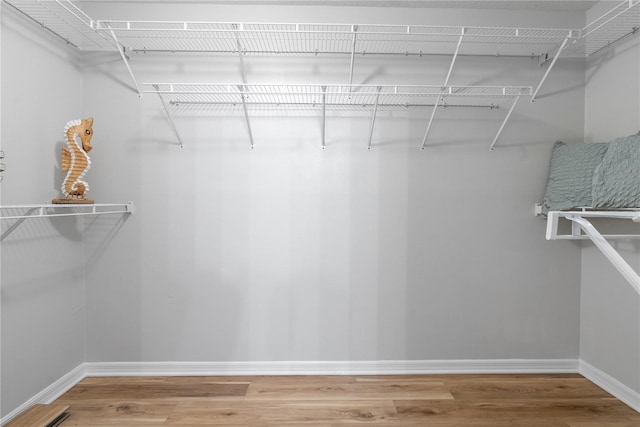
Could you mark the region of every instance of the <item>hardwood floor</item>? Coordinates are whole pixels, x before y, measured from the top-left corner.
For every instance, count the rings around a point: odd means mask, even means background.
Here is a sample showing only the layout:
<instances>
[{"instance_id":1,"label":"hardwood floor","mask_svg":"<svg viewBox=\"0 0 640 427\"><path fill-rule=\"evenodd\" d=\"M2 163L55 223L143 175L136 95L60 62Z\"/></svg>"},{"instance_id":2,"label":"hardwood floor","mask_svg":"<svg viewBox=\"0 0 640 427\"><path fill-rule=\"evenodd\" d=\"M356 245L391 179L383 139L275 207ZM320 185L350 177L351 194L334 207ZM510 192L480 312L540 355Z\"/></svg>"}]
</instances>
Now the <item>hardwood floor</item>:
<instances>
[{"instance_id":1,"label":"hardwood floor","mask_svg":"<svg viewBox=\"0 0 640 427\"><path fill-rule=\"evenodd\" d=\"M311 426L322 427L373 424L379 426L477 426L614 427L640 427L640 415L578 374L558 375L442 375L380 376L275 376L253 377L104 377L86 378L52 404L69 406L70 415L60 427L149 426Z\"/></svg>"}]
</instances>

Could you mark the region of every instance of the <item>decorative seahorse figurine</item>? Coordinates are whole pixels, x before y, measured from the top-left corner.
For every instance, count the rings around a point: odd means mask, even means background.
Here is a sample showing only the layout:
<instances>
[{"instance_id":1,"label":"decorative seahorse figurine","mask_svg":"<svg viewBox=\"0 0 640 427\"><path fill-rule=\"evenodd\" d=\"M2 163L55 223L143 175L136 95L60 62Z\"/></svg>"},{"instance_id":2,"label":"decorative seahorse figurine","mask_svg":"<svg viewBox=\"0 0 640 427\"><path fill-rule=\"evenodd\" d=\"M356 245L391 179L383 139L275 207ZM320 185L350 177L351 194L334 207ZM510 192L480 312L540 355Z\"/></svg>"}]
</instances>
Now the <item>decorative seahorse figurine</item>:
<instances>
[{"instance_id":1,"label":"decorative seahorse figurine","mask_svg":"<svg viewBox=\"0 0 640 427\"><path fill-rule=\"evenodd\" d=\"M65 197L53 199L54 204L94 203L93 199L88 199L84 196L89 189L89 185L82 179L89 169L91 164L91 161L87 153L92 149L91 143L91 139L93 135L93 118L78 120L73 120L67 123L64 129L64 133L67 141L67 147L62 147L61 170L66 173L62 186L62 191Z\"/></svg>"}]
</instances>

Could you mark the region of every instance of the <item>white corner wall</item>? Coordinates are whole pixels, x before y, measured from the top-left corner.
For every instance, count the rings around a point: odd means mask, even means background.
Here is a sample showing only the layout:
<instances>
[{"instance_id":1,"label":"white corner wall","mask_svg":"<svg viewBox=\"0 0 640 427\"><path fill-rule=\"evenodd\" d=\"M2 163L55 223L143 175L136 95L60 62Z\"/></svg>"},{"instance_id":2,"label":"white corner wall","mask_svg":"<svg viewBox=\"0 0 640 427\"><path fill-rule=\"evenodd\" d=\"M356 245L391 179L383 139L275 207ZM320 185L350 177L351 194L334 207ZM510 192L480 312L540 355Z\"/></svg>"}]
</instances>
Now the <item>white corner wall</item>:
<instances>
[{"instance_id":1,"label":"white corner wall","mask_svg":"<svg viewBox=\"0 0 640 427\"><path fill-rule=\"evenodd\" d=\"M585 242L582 249L580 358L598 370L623 384L638 395L640 391L640 297L592 244ZM587 142L605 142L640 131L640 38L633 37L589 61L586 70L585 101L585 137ZM640 246L637 240L617 241L616 248L636 271L640 271ZM604 2L591 9L589 13L595 16L608 4ZM638 229L635 234L640 234L640 226L629 225Z\"/></svg>"},{"instance_id":2,"label":"white corner wall","mask_svg":"<svg viewBox=\"0 0 640 427\"><path fill-rule=\"evenodd\" d=\"M72 218L26 220L11 231L16 221L2 221L1 320L1 391L3 416L78 366L85 358L84 258L82 224ZM0 135L7 165L2 184L2 205L45 203L57 196L62 176L57 167L65 122L82 115L82 76L72 51L62 43L1 2L1 62L2 126Z\"/></svg>"}]
</instances>

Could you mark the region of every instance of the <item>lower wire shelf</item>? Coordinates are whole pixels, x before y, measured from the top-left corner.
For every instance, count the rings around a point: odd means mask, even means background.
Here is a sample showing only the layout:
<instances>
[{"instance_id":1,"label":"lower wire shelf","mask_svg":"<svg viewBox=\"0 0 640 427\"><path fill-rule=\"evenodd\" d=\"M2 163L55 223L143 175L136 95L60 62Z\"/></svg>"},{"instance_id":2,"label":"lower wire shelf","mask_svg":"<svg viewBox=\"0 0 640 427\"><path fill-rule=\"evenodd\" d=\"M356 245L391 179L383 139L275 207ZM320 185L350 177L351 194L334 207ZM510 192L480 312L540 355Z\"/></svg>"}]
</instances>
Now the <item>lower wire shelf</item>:
<instances>
[{"instance_id":1,"label":"lower wire shelf","mask_svg":"<svg viewBox=\"0 0 640 427\"><path fill-rule=\"evenodd\" d=\"M4 220L15 219L24 219L50 217L83 216L90 215L119 214L134 214L134 204L131 202L118 204L40 204L0 206L0 210L1 214L0 219Z\"/></svg>"}]
</instances>

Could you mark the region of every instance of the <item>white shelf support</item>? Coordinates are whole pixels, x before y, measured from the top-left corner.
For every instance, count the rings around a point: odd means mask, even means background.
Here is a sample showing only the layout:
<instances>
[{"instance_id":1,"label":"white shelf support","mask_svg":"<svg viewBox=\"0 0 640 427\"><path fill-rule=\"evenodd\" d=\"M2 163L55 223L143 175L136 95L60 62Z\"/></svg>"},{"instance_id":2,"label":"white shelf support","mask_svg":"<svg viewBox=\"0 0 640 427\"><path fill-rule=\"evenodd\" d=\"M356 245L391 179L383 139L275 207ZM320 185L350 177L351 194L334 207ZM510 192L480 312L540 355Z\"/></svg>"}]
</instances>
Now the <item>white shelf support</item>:
<instances>
[{"instance_id":1,"label":"white shelf support","mask_svg":"<svg viewBox=\"0 0 640 427\"><path fill-rule=\"evenodd\" d=\"M640 235L628 234L630 235L604 235L599 232L587 218L591 218L629 219L636 223L640 223L640 211L634 210L623 210L619 211L552 211L548 212L547 217L546 240L577 240L590 239L635 290L640 295L640 276L624 259L607 240L607 238L640 238ZM572 233L569 235L562 235L558 234L558 226L560 217L572 221ZM581 230L585 234L580 233Z\"/></svg>"},{"instance_id":2,"label":"white shelf support","mask_svg":"<svg viewBox=\"0 0 640 427\"><path fill-rule=\"evenodd\" d=\"M515 98L500 127L490 146L490 151L493 151L498 140L502 132L514 110L519 100L520 96L521 95L519 95L515 97Z\"/></svg>"},{"instance_id":3,"label":"white shelf support","mask_svg":"<svg viewBox=\"0 0 640 427\"><path fill-rule=\"evenodd\" d=\"M235 23L234 26L236 28L235 35L236 40L237 52L239 57L240 67L242 82L247 85L247 80L244 61L243 54L243 49L240 40L240 36Z\"/></svg>"},{"instance_id":4,"label":"white shelf support","mask_svg":"<svg viewBox=\"0 0 640 427\"><path fill-rule=\"evenodd\" d=\"M456 61L464 36L465 32L465 28L460 29L462 34L461 34L459 38L454 52L450 66L445 80L444 86L447 86L449 82Z\"/></svg>"},{"instance_id":5,"label":"white shelf support","mask_svg":"<svg viewBox=\"0 0 640 427\"><path fill-rule=\"evenodd\" d=\"M609 243L588 220L578 215L568 215L566 218L577 224L605 256L622 275L640 296L640 276Z\"/></svg>"},{"instance_id":6,"label":"white shelf support","mask_svg":"<svg viewBox=\"0 0 640 427\"><path fill-rule=\"evenodd\" d=\"M372 140L374 128L377 112L379 99L381 88L382 87L378 87L374 105L371 119L370 124L369 135L368 144L368 148L370 151L372 144Z\"/></svg>"},{"instance_id":7,"label":"white shelf support","mask_svg":"<svg viewBox=\"0 0 640 427\"><path fill-rule=\"evenodd\" d=\"M239 89L242 101L242 105L246 124L249 138L250 142L250 148L253 149L254 147L254 142L248 111L247 107L246 96L244 92L244 86L242 85L238 85L238 89Z\"/></svg>"},{"instance_id":8,"label":"white shelf support","mask_svg":"<svg viewBox=\"0 0 640 427\"><path fill-rule=\"evenodd\" d=\"M142 92L139 86L131 68L127 58L124 52L124 47L120 44L114 31L110 29L110 33L116 45L116 47L124 63L128 73L133 83L138 96L140 99L142 96Z\"/></svg>"},{"instance_id":9,"label":"white shelf support","mask_svg":"<svg viewBox=\"0 0 640 427\"><path fill-rule=\"evenodd\" d=\"M535 102L536 96L546 80L551 70L555 64L560 55L566 46L569 40L568 36L563 41L556 53L552 61L547 68L541 80L535 90L531 98L531 102Z\"/></svg>"},{"instance_id":10,"label":"white shelf support","mask_svg":"<svg viewBox=\"0 0 640 427\"><path fill-rule=\"evenodd\" d=\"M156 90L163 107L168 119L171 128L178 141L179 147L184 149L184 144L176 127L167 104L162 94L159 90L159 88L156 84L154 87Z\"/></svg>"},{"instance_id":11,"label":"white shelf support","mask_svg":"<svg viewBox=\"0 0 640 427\"><path fill-rule=\"evenodd\" d=\"M351 28L353 29L352 44L350 56L350 63L349 84L353 84L354 63L355 59L355 54L357 38L357 31L358 27L355 25Z\"/></svg>"},{"instance_id":12,"label":"white shelf support","mask_svg":"<svg viewBox=\"0 0 640 427\"><path fill-rule=\"evenodd\" d=\"M322 92L322 111L321 134L321 149L325 151L325 143L326 115L326 93L327 87L325 86L321 86Z\"/></svg>"},{"instance_id":13,"label":"white shelf support","mask_svg":"<svg viewBox=\"0 0 640 427\"><path fill-rule=\"evenodd\" d=\"M439 104L442 95L443 94L439 95L434 103L433 109L423 137L420 149L423 150L425 149L428 136Z\"/></svg>"},{"instance_id":14,"label":"white shelf support","mask_svg":"<svg viewBox=\"0 0 640 427\"><path fill-rule=\"evenodd\" d=\"M446 76L444 84L440 94L434 103L433 109L421 144L420 149L423 150L425 149L429 133L438 107L442 97L444 96L445 90L449 82L459 51L461 45L464 37L465 31L464 27L461 30L461 34L458 40L455 51L452 58L448 72Z\"/></svg>"}]
</instances>

